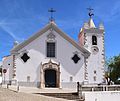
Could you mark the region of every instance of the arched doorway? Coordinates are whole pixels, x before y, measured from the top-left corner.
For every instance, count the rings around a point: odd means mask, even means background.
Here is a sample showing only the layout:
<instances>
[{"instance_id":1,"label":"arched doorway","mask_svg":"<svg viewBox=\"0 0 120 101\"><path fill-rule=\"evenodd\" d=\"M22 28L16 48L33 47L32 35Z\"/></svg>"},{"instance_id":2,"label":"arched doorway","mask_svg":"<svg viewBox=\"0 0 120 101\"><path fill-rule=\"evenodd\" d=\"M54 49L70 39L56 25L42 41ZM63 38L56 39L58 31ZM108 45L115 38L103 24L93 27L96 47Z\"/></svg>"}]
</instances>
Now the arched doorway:
<instances>
[{"instance_id":1,"label":"arched doorway","mask_svg":"<svg viewBox=\"0 0 120 101\"><path fill-rule=\"evenodd\" d=\"M40 75L40 88L50 87L54 87L58 88L62 87L60 85L60 66L59 68L60 64L61 63L56 64L58 63L53 63L50 58L50 61L47 63L42 64L41 62Z\"/></svg>"},{"instance_id":2,"label":"arched doorway","mask_svg":"<svg viewBox=\"0 0 120 101\"><path fill-rule=\"evenodd\" d=\"M45 87L56 87L56 77L57 79L56 74L56 70L51 69L47 69L46 71L45 69L45 76L44 74L45 78L44 76L45 80Z\"/></svg>"}]
</instances>

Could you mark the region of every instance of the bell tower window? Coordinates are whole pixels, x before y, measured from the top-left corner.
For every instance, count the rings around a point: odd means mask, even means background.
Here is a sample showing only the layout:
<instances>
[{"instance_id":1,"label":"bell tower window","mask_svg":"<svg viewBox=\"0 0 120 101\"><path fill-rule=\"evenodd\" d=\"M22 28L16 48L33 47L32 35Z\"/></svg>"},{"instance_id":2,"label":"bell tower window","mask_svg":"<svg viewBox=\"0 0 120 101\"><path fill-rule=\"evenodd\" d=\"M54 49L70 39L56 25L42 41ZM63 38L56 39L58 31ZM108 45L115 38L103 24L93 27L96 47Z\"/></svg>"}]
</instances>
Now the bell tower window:
<instances>
[{"instance_id":1,"label":"bell tower window","mask_svg":"<svg viewBox=\"0 0 120 101\"><path fill-rule=\"evenodd\" d=\"M97 37L96 36L92 36L92 45L97 45Z\"/></svg>"}]
</instances>

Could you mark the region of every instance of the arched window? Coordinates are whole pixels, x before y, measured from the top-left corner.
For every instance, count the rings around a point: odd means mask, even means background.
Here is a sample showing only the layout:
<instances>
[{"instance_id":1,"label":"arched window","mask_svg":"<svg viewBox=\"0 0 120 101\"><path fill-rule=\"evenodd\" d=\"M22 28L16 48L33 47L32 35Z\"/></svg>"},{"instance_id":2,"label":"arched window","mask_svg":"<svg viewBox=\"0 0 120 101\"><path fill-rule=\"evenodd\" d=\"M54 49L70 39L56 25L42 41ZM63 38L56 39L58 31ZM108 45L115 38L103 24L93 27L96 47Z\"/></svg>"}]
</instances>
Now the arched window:
<instances>
[{"instance_id":1,"label":"arched window","mask_svg":"<svg viewBox=\"0 0 120 101\"><path fill-rule=\"evenodd\" d=\"M96 36L92 36L92 45L97 45L97 37Z\"/></svg>"}]
</instances>

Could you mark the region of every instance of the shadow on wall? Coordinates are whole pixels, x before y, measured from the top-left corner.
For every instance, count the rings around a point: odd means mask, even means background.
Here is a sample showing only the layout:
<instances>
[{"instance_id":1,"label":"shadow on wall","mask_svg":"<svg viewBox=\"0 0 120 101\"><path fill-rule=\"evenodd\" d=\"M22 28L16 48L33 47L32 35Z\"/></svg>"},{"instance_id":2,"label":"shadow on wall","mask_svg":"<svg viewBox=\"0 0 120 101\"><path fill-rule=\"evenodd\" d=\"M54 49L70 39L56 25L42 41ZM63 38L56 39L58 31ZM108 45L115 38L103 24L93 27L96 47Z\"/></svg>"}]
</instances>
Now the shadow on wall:
<instances>
[{"instance_id":1,"label":"shadow on wall","mask_svg":"<svg viewBox=\"0 0 120 101\"><path fill-rule=\"evenodd\" d=\"M40 63L37 68L36 71L36 78L34 82L36 82L36 85L39 89L40 87L40 73L41 63Z\"/></svg>"}]
</instances>

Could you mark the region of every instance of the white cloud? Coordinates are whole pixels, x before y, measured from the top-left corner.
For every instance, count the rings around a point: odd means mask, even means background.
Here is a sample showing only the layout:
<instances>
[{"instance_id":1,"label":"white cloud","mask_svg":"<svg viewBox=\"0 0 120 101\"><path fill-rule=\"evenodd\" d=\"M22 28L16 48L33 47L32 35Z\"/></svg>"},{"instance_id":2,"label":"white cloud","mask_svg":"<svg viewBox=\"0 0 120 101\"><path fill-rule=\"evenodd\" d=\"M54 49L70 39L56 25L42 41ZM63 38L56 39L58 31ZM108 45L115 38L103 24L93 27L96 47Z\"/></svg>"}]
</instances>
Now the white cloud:
<instances>
[{"instance_id":1,"label":"white cloud","mask_svg":"<svg viewBox=\"0 0 120 101\"><path fill-rule=\"evenodd\" d=\"M10 35L14 40L18 40L19 39L14 33L13 35L13 31L12 33L10 29L9 28L9 27L1 25L0 26L0 27Z\"/></svg>"}]
</instances>

